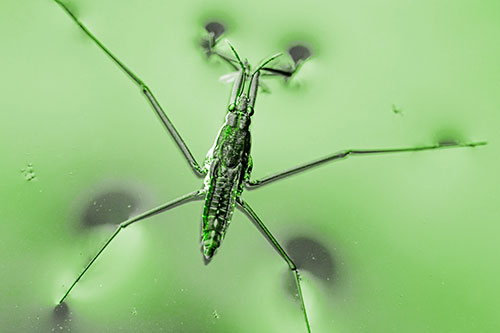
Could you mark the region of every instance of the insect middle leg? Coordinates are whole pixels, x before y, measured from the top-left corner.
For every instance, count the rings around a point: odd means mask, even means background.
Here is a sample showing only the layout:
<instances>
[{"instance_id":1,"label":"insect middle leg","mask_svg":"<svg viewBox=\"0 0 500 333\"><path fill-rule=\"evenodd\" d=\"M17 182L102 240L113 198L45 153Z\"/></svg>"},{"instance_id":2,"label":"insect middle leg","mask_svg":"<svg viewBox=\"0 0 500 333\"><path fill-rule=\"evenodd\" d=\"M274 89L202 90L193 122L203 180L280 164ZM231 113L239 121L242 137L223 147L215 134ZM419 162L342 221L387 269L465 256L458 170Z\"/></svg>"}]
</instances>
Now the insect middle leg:
<instances>
[{"instance_id":1,"label":"insect middle leg","mask_svg":"<svg viewBox=\"0 0 500 333\"><path fill-rule=\"evenodd\" d=\"M246 187L249 189L253 189L302 172L314 167L333 161L345 159L351 156L364 156L389 153L414 152L449 148L474 147L488 144L485 142L473 142L471 143L451 143L402 148L380 149L376 149L360 150L352 149L340 151L333 154L317 160L270 175L258 180L251 180L246 183Z\"/></svg>"},{"instance_id":2,"label":"insect middle leg","mask_svg":"<svg viewBox=\"0 0 500 333\"><path fill-rule=\"evenodd\" d=\"M100 255L117 235L119 234L119 232L132 224L179 206L193 200L198 200L203 197L202 190L198 190L180 197L172 201L165 204L159 206L127 220L119 224L116 230L105 243L100 249L97 253L78 276L70 286L64 295L60 300L58 304L62 303L72 290L74 287Z\"/></svg>"},{"instance_id":3,"label":"insect middle leg","mask_svg":"<svg viewBox=\"0 0 500 333\"><path fill-rule=\"evenodd\" d=\"M237 198L237 203L240 209L245 213L261 232L271 245L285 261L294 275L297 287L298 295L300 299L305 321L308 333L312 332L311 331L307 313L302 292L300 275L297 267L276 239L258 216L253 210L247 202L240 198Z\"/></svg>"},{"instance_id":4,"label":"insect middle leg","mask_svg":"<svg viewBox=\"0 0 500 333\"><path fill-rule=\"evenodd\" d=\"M166 114L148 86L121 61L101 42L93 35L90 31L70 10L61 0L54 0L58 5L64 9L71 18L83 31L91 39L127 74L139 87L143 93L164 126L170 134L183 154L195 174L201 178L207 173L198 163L190 151L187 145Z\"/></svg>"}]
</instances>

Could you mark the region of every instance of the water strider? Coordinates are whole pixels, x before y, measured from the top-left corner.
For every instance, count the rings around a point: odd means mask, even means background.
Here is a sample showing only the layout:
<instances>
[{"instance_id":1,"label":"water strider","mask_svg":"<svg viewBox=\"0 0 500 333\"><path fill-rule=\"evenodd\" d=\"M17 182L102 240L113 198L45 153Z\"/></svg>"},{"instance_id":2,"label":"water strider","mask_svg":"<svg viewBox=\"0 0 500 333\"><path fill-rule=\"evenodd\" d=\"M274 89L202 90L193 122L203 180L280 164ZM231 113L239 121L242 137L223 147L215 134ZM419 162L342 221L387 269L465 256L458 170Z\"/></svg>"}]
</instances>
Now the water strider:
<instances>
[{"instance_id":1,"label":"water strider","mask_svg":"<svg viewBox=\"0 0 500 333\"><path fill-rule=\"evenodd\" d=\"M281 54L275 55L265 60L252 71L248 61L242 61L235 48L228 42L235 58L226 56L214 49L217 39L213 32L209 33L206 49L208 55L216 55L238 71L232 90L225 121L220 130L213 146L209 151L204 164L200 166L189 150L186 144L165 113L148 86L101 43L60 0L53 0L59 4L82 30L138 85L160 120L172 137L196 175L205 180L202 189L194 191L167 203L122 222L98 252L74 281L60 300L59 305L63 302L77 283L120 231L134 223L194 200L205 200L202 218L201 246L204 263L208 264L220 246L231 220L235 207L241 209L264 235L272 247L278 252L294 275L307 331L311 331L308 317L301 288L301 280L297 266L248 203L241 197L245 188L253 189L301 172L319 165L357 155L366 156L375 154L420 151L454 147L473 147L486 144L485 142L467 143L449 142L425 146L383 149L353 149L340 151L314 161L273 174L258 180L251 180L252 162L250 154L251 143L250 126L259 85L260 75L282 76L289 79L299 67L302 59L293 58L295 66L289 70L266 66Z\"/></svg>"}]
</instances>

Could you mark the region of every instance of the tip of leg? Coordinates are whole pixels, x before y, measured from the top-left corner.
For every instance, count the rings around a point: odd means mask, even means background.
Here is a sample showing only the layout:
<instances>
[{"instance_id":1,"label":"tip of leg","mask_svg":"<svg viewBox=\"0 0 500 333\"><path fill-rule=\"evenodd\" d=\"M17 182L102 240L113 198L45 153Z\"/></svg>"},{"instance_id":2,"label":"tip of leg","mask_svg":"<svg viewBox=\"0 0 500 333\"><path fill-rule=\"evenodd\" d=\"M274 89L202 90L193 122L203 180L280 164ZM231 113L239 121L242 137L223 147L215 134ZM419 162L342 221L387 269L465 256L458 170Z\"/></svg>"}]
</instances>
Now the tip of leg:
<instances>
[{"instance_id":1,"label":"tip of leg","mask_svg":"<svg viewBox=\"0 0 500 333\"><path fill-rule=\"evenodd\" d=\"M71 331L71 316L72 312L65 302L60 303L53 309L51 319L52 331L58 330Z\"/></svg>"},{"instance_id":2,"label":"tip of leg","mask_svg":"<svg viewBox=\"0 0 500 333\"><path fill-rule=\"evenodd\" d=\"M487 145L487 142L485 141L481 141L479 142L475 142L462 144L462 146L468 147L472 147L473 148L479 146Z\"/></svg>"},{"instance_id":3,"label":"tip of leg","mask_svg":"<svg viewBox=\"0 0 500 333\"><path fill-rule=\"evenodd\" d=\"M67 304L64 302L60 302L54 307L53 311L55 316L59 317L63 317L67 315L69 309Z\"/></svg>"},{"instance_id":4,"label":"tip of leg","mask_svg":"<svg viewBox=\"0 0 500 333\"><path fill-rule=\"evenodd\" d=\"M55 303L55 307L58 307L63 305L61 304L65 304L66 294L65 296L58 300L56 304Z\"/></svg>"}]
</instances>

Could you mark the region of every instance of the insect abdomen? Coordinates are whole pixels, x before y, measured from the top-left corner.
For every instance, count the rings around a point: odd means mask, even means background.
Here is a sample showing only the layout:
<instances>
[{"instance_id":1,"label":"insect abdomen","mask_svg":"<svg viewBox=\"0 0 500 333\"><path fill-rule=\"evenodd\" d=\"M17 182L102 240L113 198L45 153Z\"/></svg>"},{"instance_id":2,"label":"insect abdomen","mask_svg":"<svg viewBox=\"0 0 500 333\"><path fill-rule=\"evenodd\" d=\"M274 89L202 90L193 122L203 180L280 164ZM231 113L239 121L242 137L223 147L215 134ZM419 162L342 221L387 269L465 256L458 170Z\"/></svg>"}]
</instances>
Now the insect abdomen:
<instances>
[{"instance_id":1,"label":"insect abdomen","mask_svg":"<svg viewBox=\"0 0 500 333\"><path fill-rule=\"evenodd\" d=\"M232 170L224 175L212 178L207 192L203 216L202 233L202 248L205 260L210 260L221 243L231 219L234 210L236 195L236 190L238 187L238 179L234 179L239 176L239 168L235 168L238 170Z\"/></svg>"}]
</instances>

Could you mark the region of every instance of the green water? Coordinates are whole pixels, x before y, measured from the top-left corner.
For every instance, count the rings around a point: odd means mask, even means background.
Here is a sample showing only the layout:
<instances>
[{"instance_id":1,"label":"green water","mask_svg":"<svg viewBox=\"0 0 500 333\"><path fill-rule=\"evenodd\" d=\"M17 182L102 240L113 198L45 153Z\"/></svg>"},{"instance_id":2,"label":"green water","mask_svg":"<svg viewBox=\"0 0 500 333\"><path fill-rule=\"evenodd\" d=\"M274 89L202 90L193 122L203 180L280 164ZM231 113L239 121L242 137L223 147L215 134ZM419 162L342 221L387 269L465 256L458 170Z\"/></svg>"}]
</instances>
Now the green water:
<instances>
[{"instance_id":1,"label":"green water","mask_svg":"<svg viewBox=\"0 0 500 333\"><path fill-rule=\"evenodd\" d=\"M331 275L320 277L304 270L303 287L313 332L497 332L500 328L498 274L500 198L499 164L500 4L496 1L307 1L132 1L92 0L68 2L79 18L150 87L200 162L212 144L223 118L231 87L217 80L229 71L227 65L205 59L198 45L206 21L213 18L228 24L227 38L254 64L299 40L310 44L314 54L288 86L277 80L266 80L272 94L259 94L252 124L254 173L257 178L341 149L397 147L430 144L443 140L489 141L486 147L374 157L360 157L328 165L243 195L283 245L301 236L321 244L332 259ZM89 215L115 218L145 210L202 187L136 87L81 31L52 0L0 2L0 140L0 201L0 332L68 331L87 332L305 332L302 314L290 291L286 265L244 215L237 211L223 244L210 266L203 266L199 243L202 202L194 202L130 227L121 233L69 296L66 316L53 315L54 304L113 230L111 225L84 226ZM106 193L122 193L117 207L109 208ZM403 114L393 113L392 104Z\"/></svg>"}]
</instances>

